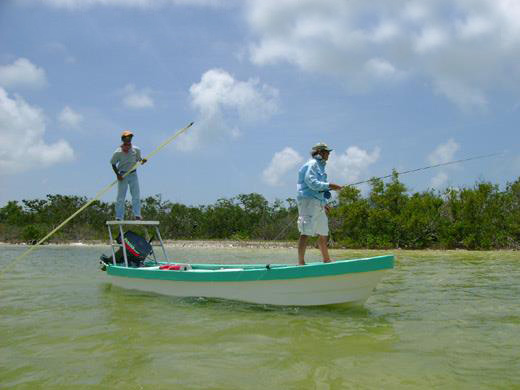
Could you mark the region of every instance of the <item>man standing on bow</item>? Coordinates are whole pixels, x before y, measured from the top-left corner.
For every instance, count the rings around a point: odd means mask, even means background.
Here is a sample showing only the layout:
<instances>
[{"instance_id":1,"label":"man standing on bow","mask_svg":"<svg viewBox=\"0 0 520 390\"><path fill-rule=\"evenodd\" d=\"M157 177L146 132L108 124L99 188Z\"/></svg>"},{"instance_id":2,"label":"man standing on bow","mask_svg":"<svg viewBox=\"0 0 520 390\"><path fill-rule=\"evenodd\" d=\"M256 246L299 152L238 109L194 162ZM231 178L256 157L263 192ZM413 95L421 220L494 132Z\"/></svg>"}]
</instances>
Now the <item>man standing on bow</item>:
<instances>
[{"instance_id":1,"label":"man standing on bow","mask_svg":"<svg viewBox=\"0 0 520 390\"><path fill-rule=\"evenodd\" d=\"M305 254L308 236L318 236L318 243L324 263L331 262L328 250L328 237L329 231L327 213L327 198L330 198L330 190L341 190L342 186L328 182L325 170L326 163L332 150L325 143L318 143L312 148L311 153L312 158L301 167L298 174L297 195L297 202L299 215L298 222L298 227L300 234L298 245L298 255L299 265L305 265Z\"/></svg>"},{"instance_id":2,"label":"man standing on bow","mask_svg":"<svg viewBox=\"0 0 520 390\"><path fill-rule=\"evenodd\" d=\"M118 180L118 191L115 208L116 216L116 220L124 220L125 200L128 186L132 197L132 210L136 220L141 220L141 209L139 183L135 168L123 178L124 174L131 170L137 162L145 163L147 160L142 158L140 148L132 145L133 132L126 130L121 135L122 144L115 150L110 162Z\"/></svg>"}]
</instances>

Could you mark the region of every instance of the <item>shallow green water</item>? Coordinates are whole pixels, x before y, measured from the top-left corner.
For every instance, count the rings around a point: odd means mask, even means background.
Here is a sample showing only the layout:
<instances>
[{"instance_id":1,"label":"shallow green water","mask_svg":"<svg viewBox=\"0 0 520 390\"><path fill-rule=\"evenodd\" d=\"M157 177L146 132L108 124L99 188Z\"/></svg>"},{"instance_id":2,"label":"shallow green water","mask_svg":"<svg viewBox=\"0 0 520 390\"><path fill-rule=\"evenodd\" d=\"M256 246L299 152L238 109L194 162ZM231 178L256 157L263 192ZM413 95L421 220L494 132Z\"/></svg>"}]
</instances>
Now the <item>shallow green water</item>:
<instances>
[{"instance_id":1,"label":"shallow green water","mask_svg":"<svg viewBox=\"0 0 520 390\"><path fill-rule=\"evenodd\" d=\"M386 275L364 307L283 308L204 299L180 299L130 291L113 287L106 282L96 260L106 247L49 247L40 249L16 264L10 272L0 276L0 388L17 389L45 388L50 389L86 388L93 389L292 389L455 388L520 388L520 254L512 252L397 252L396 268ZM194 262L271 263L292 262L295 258L294 249L187 249L169 250L175 258ZM23 251L23 247L1 245L0 263L5 264ZM331 253L336 257L373 256L382 252L345 251ZM309 258L318 259L317 251L310 251Z\"/></svg>"}]
</instances>

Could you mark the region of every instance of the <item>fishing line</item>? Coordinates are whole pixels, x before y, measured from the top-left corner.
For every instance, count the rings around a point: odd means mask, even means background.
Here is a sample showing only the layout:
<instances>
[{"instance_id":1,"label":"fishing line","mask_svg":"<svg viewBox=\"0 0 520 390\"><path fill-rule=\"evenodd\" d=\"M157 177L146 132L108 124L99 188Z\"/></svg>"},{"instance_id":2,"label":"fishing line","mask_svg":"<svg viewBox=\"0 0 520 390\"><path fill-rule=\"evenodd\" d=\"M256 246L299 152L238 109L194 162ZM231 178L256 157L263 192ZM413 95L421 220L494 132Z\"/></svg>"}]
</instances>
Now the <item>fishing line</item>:
<instances>
[{"instance_id":1,"label":"fishing line","mask_svg":"<svg viewBox=\"0 0 520 390\"><path fill-rule=\"evenodd\" d=\"M468 158L441 163L419 168L412 169L400 172L396 172L397 175L402 175L416 172L429 169L461 163L470 161L475 160L487 158L503 155L506 152L502 152L498 153L494 153L485 155L481 155ZM358 186L358 185L371 182L373 180L380 180L392 177L394 173L379 177L361 181L350 184L344 185L347 186ZM298 217L298 214L295 219L286 226L282 230L275 238L274 240L276 240L295 222ZM331 198L330 191L322 191L325 192L325 198L327 199Z\"/></svg>"},{"instance_id":2,"label":"fishing line","mask_svg":"<svg viewBox=\"0 0 520 390\"><path fill-rule=\"evenodd\" d=\"M116 184L118 181L117 179L105 187L97 193L95 197L86 203L54 229L27 250L17 257L11 262L6 265L0 272L0 276L3 274L17 262L21 260L34 251L40 245L44 242L90 205L96 201ZM152 152L147 156L143 158L148 160L176 138L186 131L192 126L194 122L191 122L185 127L181 129L167 139ZM137 161L122 177L125 177L136 169L140 165L142 165L141 161Z\"/></svg>"},{"instance_id":3,"label":"fishing line","mask_svg":"<svg viewBox=\"0 0 520 390\"><path fill-rule=\"evenodd\" d=\"M467 162L468 161L481 159L488 158L504 154L503 152L499 153L496 153L484 155L477 156L464 159L456 160L424 167L408 170L401 172L397 172L396 171L397 175L402 175L429 169L438 167L451 165L459 163ZM393 173L384 176L370 179L350 184L346 186L355 186L366 183L373 181L371 180L376 180L388 178L392 177Z\"/></svg>"}]
</instances>

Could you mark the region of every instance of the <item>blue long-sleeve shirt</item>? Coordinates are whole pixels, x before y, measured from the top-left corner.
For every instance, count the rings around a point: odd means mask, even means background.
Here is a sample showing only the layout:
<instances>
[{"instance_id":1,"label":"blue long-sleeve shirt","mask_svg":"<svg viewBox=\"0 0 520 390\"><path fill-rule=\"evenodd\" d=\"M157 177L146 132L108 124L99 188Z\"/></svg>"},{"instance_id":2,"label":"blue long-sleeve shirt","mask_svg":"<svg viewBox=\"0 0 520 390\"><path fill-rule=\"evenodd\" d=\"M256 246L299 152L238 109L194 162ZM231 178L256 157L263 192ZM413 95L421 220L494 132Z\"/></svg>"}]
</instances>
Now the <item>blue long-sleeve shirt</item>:
<instances>
[{"instance_id":1,"label":"blue long-sleeve shirt","mask_svg":"<svg viewBox=\"0 0 520 390\"><path fill-rule=\"evenodd\" d=\"M329 190L329 184L325 170L326 161L312 158L301 167L298 173L297 196L299 198L314 198L319 200L323 204L328 203L323 193Z\"/></svg>"}]
</instances>

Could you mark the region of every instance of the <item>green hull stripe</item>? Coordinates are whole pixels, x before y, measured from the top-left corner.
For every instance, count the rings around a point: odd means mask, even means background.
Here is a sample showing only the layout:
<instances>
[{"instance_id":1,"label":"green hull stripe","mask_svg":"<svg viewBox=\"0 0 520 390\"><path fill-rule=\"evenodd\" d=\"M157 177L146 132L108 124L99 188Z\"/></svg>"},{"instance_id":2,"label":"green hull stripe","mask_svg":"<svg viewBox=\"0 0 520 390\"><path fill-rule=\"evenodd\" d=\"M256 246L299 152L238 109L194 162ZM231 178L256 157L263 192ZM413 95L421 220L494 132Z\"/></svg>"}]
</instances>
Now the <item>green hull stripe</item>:
<instances>
[{"instance_id":1,"label":"green hull stripe","mask_svg":"<svg viewBox=\"0 0 520 390\"><path fill-rule=\"evenodd\" d=\"M344 274L365 272L392 269L394 265L394 255L386 255L371 258L347 260L340 260L330 263L311 263L305 266L283 265L271 265L271 269L267 269L265 265L243 265L235 264L231 265L205 264L190 264L196 270L205 270L209 272L198 272L163 270L156 269L152 270L131 268L109 265L106 270L107 274L119 277L194 282L232 282L278 280L306 278L329 276ZM215 272L214 271L223 268L244 268L236 271Z\"/></svg>"}]
</instances>

